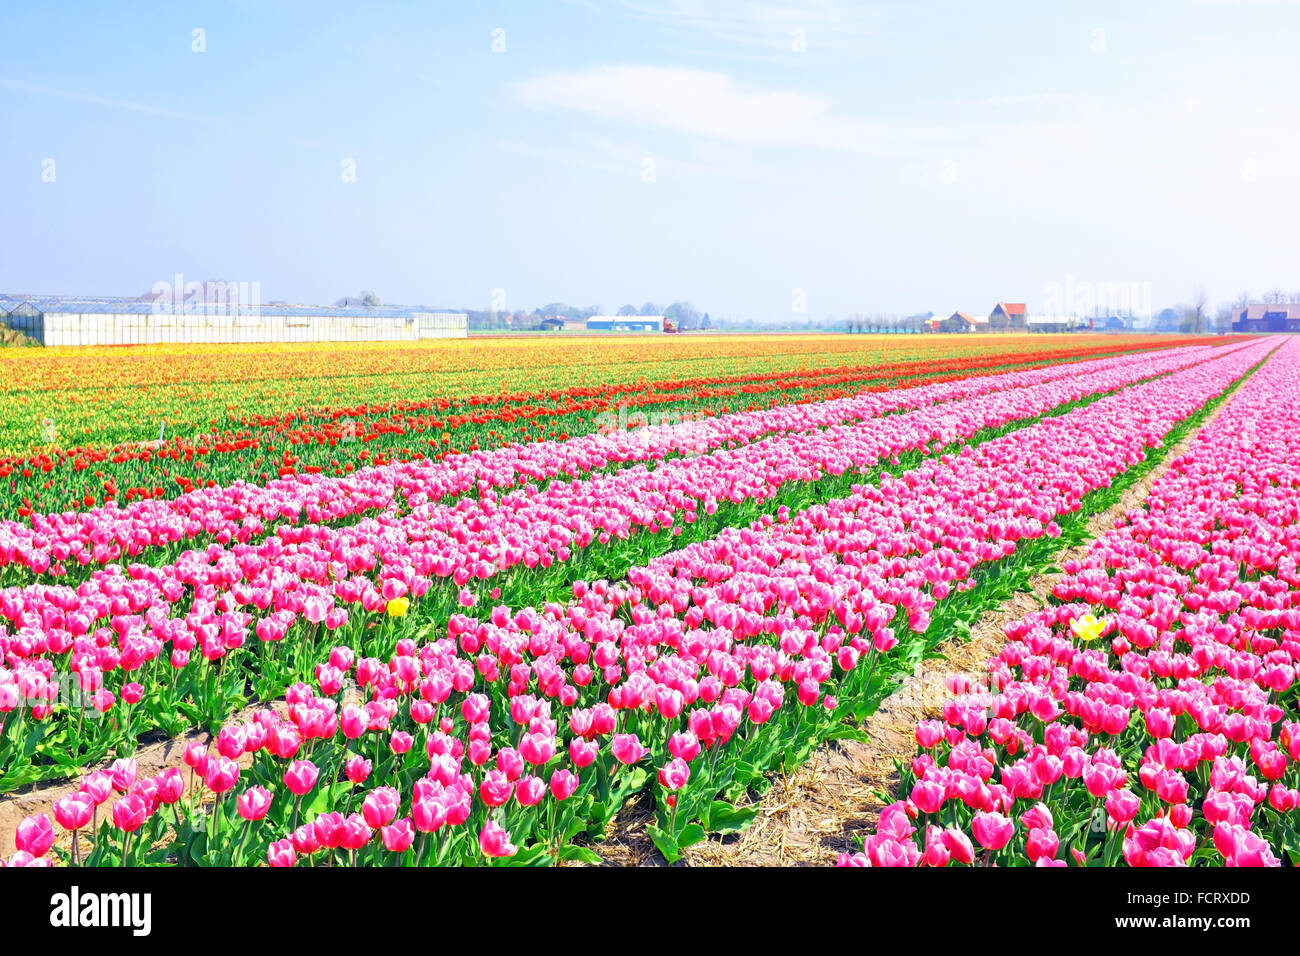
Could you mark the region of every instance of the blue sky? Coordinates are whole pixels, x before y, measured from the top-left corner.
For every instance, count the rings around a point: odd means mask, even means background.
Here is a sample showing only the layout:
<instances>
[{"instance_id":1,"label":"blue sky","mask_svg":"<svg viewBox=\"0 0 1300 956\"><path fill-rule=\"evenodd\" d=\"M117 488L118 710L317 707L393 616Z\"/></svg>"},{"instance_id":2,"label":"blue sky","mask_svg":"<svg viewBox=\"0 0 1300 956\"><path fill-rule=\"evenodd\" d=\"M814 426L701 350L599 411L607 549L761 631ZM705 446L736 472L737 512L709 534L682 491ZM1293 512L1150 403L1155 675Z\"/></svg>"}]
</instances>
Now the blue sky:
<instances>
[{"instance_id":1,"label":"blue sky","mask_svg":"<svg viewBox=\"0 0 1300 956\"><path fill-rule=\"evenodd\" d=\"M1213 304L1245 290L1298 289L1296 224L1300 219L1300 11L1293 2L1172 0L1114 3L1027 3L630 0L301 4L253 1L204 4L6 4L0 8L0 110L7 136L0 163L0 291L135 295L177 275L260 283L262 298L321 303L373 288L385 301L485 309L494 299L513 309L558 300L606 307L683 298L714 314L765 319L861 312L988 311L999 298L1043 309L1086 288L1171 305L1203 283Z\"/></svg>"}]
</instances>

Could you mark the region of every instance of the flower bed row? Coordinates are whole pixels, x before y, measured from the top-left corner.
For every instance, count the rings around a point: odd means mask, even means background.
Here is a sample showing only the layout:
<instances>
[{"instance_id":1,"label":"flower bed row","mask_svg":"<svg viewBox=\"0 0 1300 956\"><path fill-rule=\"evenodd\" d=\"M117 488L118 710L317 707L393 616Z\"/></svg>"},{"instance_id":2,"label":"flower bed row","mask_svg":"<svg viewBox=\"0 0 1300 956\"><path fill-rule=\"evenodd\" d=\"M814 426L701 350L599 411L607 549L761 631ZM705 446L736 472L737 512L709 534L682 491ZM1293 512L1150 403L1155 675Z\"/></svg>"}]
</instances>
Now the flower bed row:
<instances>
[{"instance_id":1,"label":"flower bed row","mask_svg":"<svg viewBox=\"0 0 1300 956\"><path fill-rule=\"evenodd\" d=\"M0 590L0 615L17 625L12 636L0 638L13 671L10 695L29 702L44 731L12 749L0 791L43 775L67 775L84 761L142 731L215 724L247 700L248 692L270 700L308 672L323 633L385 654L397 639L394 627L380 623L395 601L420 600L423 618L444 621L453 610L478 603L469 582L495 598L505 591L515 603L538 603L593 567L620 576L653 546L661 552L681 540L683 526L705 539L721 524L748 521L785 488L786 506L820 495L845 493L857 475L903 453L1020 421L1071 399L1095 394L1165 369L1170 359L1154 355L1149 361L1108 368L1067 381L1053 381L826 431L790 434L706 456L668 461L654 470L635 468L582 481L553 483L538 497L520 493L421 507L388 522L367 517L349 528L287 527L262 543L186 552L172 565L104 568L76 587L38 585ZM1210 364L1243 361L1239 351ZM435 578L449 578L453 586L433 587Z\"/></svg>"},{"instance_id":2,"label":"flower bed row","mask_svg":"<svg viewBox=\"0 0 1300 956\"><path fill-rule=\"evenodd\" d=\"M945 704L941 719L926 720L916 727L918 750L900 791L861 853L841 858L844 865L939 865L976 859L1008 865L1269 866L1300 864L1300 718L1296 686L1300 639L1300 343L1291 340L1247 383L1151 490L1143 509L1130 513L1076 562L1066 562L1051 606L1006 628L1008 643L989 668L988 683Z\"/></svg>"},{"instance_id":3,"label":"flower bed row","mask_svg":"<svg viewBox=\"0 0 1300 956\"><path fill-rule=\"evenodd\" d=\"M1053 534L1055 520L1070 515L1263 357L1253 349L1159 379L991 441L792 516L782 513L631 571L625 586L577 582L569 606L493 610L488 620L454 614L443 637L423 643L401 638L390 655L367 656L362 648L335 646L316 669L315 685L290 688L287 717L268 710L221 731L214 752L196 746L186 760L207 791L198 803L182 800L173 776L137 781L129 761L92 776L55 812L61 827L80 830L93 821L94 807L119 792L88 860L97 864L127 861L418 864L594 858L577 834L598 836L623 803L655 777L659 810L652 837L669 858L709 831L742 827L753 811L735 805L775 762L798 759L820 738L854 732L841 718L862 703L877 671L915 642L940 587L965 588L977 569L1013 555L1017 541ZM49 819L29 820L20 863L47 861L54 832Z\"/></svg>"},{"instance_id":4,"label":"flower bed row","mask_svg":"<svg viewBox=\"0 0 1300 956\"><path fill-rule=\"evenodd\" d=\"M699 454L798 431L864 421L882 415L1110 370L1137 367L1153 375L1222 353L1203 347L1191 347L951 382L670 424L627 429L616 419L606 431L560 442L537 442L443 459L364 468L345 478L316 474L290 475L263 485L247 482L190 491L173 498L153 499L70 512L31 513L25 521L0 521L0 570L11 566L54 577L142 555L147 549L205 541L246 543L264 536L279 522L331 524L368 514L393 514L407 502L439 501L489 489L498 491L555 478L576 477L637 462L655 462L674 455Z\"/></svg>"},{"instance_id":5,"label":"flower bed row","mask_svg":"<svg viewBox=\"0 0 1300 956\"><path fill-rule=\"evenodd\" d=\"M0 449L48 447L19 457L0 455L0 502L8 488L12 504L42 513L109 502L171 497L179 491L242 480L267 481L290 469L340 474L366 466L587 433L601 410L669 402L674 413L701 415L836 397L1015 367L1192 344L1193 337L1095 337L1045 345L1040 341L1005 339L1000 350L985 343L885 340L858 346L844 340L810 338L764 355L754 342L662 343L646 351L644 364L606 342L592 342L577 355L573 341L557 351L569 353L558 367L543 372L546 345L497 343L485 349L502 353L485 367L518 377L508 363L538 351L527 392L509 390L503 378L481 372L451 377L419 374L421 364L439 353L457 363L484 347L394 349L371 357L401 364L401 373L375 379L347 371L358 350L342 347L333 353L341 368L314 352L294 355L295 377L287 383L278 368L254 374L255 386L239 372L238 349L209 353L196 369L193 355L167 357L136 349L128 356L62 355L44 369L37 392L22 393L14 376L26 362L13 363L0 376L10 388L0 390ZM123 386L131 371L172 371L178 363L203 379L224 365L236 378L210 390ZM105 367L114 371L105 388L81 387L100 378ZM77 387L58 384L71 367ZM49 447L74 436L81 447ZM549 376L564 385L537 389Z\"/></svg>"}]
</instances>

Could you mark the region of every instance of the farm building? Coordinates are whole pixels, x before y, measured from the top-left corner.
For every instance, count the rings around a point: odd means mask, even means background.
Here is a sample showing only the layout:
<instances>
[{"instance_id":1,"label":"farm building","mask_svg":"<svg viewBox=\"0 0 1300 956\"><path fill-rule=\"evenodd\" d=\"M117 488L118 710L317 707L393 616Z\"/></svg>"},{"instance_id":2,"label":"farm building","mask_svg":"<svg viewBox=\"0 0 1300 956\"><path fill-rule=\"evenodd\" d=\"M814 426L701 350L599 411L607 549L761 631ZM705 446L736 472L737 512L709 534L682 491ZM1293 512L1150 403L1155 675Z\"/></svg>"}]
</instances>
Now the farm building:
<instances>
[{"instance_id":1,"label":"farm building","mask_svg":"<svg viewBox=\"0 0 1300 956\"><path fill-rule=\"evenodd\" d=\"M561 316L548 316L541 321L539 327L544 331L586 331L586 321L581 319L572 319Z\"/></svg>"},{"instance_id":2,"label":"farm building","mask_svg":"<svg viewBox=\"0 0 1300 956\"><path fill-rule=\"evenodd\" d=\"M328 307L276 304L267 305L185 300L173 304L169 298L59 297L0 295L0 322L46 346L67 346L178 343L210 343L388 341L467 337L466 313L433 312L396 307Z\"/></svg>"},{"instance_id":3,"label":"farm building","mask_svg":"<svg viewBox=\"0 0 1300 956\"><path fill-rule=\"evenodd\" d=\"M1063 315L1035 315L1026 317L1026 327L1029 332L1067 332L1082 325L1081 321L1077 316Z\"/></svg>"},{"instance_id":4,"label":"farm building","mask_svg":"<svg viewBox=\"0 0 1300 956\"><path fill-rule=\"evenodd\" d=\"M1024 329L1026 325L1026 318L1027 312L1025 303L1016 303L998 302L988 317L989 328L994 330L1005 329Z\"/></svg>"},{"instance_id":5,"label":"farm building","mask_svg":"<svg viewBox=\"0 0 1300 956\"><path fill-rule=\"evenodd\" d=\"M933 326L937 331L948 332L959 332L986 331L988 327L988 318L974 317L961 311L957 311L947 318L940 321Z\"/></svg>"},{"instance_id":6,"label":"farm building","mask_svg":"<svg viewBox=\"0 0 1300 956\"><path fill-rule=\"evenodd\" d=\"M1234 312L1232 328L1234 332L1289 332L1300 331L1300 304L1295 303L1283 304L1260 304L1251 304Z\"/></svg>"},{"instance_id":7,"label":"farm building","mask_svg":"<svg viewBox=\"0 0 1300 956\"><path fill-rule=\"evenodd\" d=\"M586 321L586 330L591 331L640 332L662 332L664 328L664 316L657 316L626 315L622 316L593 316Z\"/></svg>"}]
</instances>

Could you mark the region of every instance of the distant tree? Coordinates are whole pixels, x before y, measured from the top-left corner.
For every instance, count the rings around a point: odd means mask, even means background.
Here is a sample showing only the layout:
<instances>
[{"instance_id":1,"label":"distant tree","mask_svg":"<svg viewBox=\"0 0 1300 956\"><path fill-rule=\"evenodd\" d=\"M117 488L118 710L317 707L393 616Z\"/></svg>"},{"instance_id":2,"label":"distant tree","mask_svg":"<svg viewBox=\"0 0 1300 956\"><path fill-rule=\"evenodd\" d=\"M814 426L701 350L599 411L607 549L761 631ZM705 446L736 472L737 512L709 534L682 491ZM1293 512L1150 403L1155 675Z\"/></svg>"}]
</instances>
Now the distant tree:
<instances>
[{"instance_id":1,"label":"distant tree","mask_svg":"<svg viewBox=\"0 0 1300 956\"><path fill-rule=\"evenodd\" d=\"M576 307L560 302L551 302L541 308L546 316L558 316L564 318L576 320L587 317L582 310Z\"/></svg>"},{"instance_id":2,"label":"distant tree","mask_svg":"<svg viewBox=\"0 0 1300 956\"><path fill-rule=\"evenodd\" d=\"M703 330L710 330L713 326L708 313L706 312L700 322L700 328Z\"/></svg>"},{"instance_id":3,"label":"distant tree","mask_svg":"<svg viewBox=\"0 0 1300 956\"><path fill-rule=\"evenodd\" d=\"M380 307L382 303L377 293L373 291L368 291L362 290L361 297L363 306L370 308Z\"/></svg>"},{"instance_id":4,"label":"distant tree","mask_svg":"<svg viewBox=\"0 0 1300 956\"><path fill-rule=\"evenodd\" d=\"M688 302L676 301L669 308L677 319L680 328L686 330L698 328L701 317L698 311Z\"/></svg>"},{"instance_id":5,"label":"distant tree","mask_svg":"<svg viewBox=\"0 0 1300 956\"><path fill-rule=\"evenodd\" d=\"M1205 331L1205 308L1209 297L1203 285L1198 284L1194 287L1191 306L1193 311L1194 332L1199 335Z\"/></svg>"},{"instance_id":6,"label":"distant tree","mask_svg":"<svg viewBox=\"0 0 1300 956\"><path fill-rule=\"evenodd\" d=\"M646 301L641 308L640 314L652 316L666 314L661 307L650 301Z\"/></svg>"},{"instance_id":7,"label":"distant tree","mask_svg":"<svg viewBox=\"0 0 1300 956\"><path fill-rule=\"evenodd\" d=\"M1264 294L1263 301L1270 304L1280 304L1287 301L1287 294L1281 287L1275 287Z\"/></svg>"},{"instance_id":8,"label":"distant tree","mask_svg":"<svg viewBox=\"0 0 1300 956\"><path fill-rule=\"evenodd\" d=\"M638 311L636 307L630 304L626 304L618 310L617 315L622 316L634 316L638 314Z\"/></svg>"},{"instance_id":9,"label":"distant tree","mask_svg":"<svg viewBox=\"0 0 1300 956\"><path fill-rule=\"evenodd\" d=\"M1237 310L1246 308L1250 303L1250 296L1248 291L1244 290L1238 294L1233 304Z\"/></svg>"},{"instance_id":10,"label":"distant tree","mask_svg":"<svg viewBox=\"0 0 1300 956\"><path fill-rule=\"evenodd\" d=\"M1233 302L1224 302L1219 305L1216 311L1215 318L1215 330L1219 332L1226 332L1230 331L1234 316L1237 311Z\"/></svg>"}]
</instances>

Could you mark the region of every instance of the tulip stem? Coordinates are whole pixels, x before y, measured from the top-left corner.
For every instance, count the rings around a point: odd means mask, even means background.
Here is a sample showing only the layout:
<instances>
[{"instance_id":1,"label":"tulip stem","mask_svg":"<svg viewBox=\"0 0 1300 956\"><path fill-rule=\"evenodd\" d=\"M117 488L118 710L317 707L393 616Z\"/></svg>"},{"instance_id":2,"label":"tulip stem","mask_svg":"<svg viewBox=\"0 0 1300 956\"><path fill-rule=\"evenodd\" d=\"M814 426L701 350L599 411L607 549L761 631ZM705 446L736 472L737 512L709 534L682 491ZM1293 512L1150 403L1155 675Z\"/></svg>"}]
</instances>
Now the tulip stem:
<instances>
[{"instance_id":1,"label":"tulip stem","mask_svg":"<svg viewBox=\"0 0 1300 956\"><path fill-rule=\"evenodd\" d=\"M212 814L213 818L212 829L212 838L208 848L210 853L218 842L220 827L220 795L214 794L213 809Z\"/></svg>"},{"instance_id":2,"label":"tulip stem","mask_svg":"<svg viewBox=\"0 0 1300 956\"><path fill-rule=\"evenodd\" d=\"M243 854L251 826L252 820L247 819L238 843L235 848L235 852L233 866L237 866L241 865Z\"/></svg>"}]
</instances>

